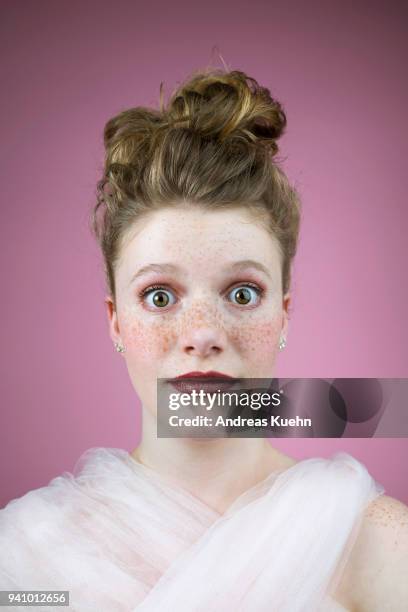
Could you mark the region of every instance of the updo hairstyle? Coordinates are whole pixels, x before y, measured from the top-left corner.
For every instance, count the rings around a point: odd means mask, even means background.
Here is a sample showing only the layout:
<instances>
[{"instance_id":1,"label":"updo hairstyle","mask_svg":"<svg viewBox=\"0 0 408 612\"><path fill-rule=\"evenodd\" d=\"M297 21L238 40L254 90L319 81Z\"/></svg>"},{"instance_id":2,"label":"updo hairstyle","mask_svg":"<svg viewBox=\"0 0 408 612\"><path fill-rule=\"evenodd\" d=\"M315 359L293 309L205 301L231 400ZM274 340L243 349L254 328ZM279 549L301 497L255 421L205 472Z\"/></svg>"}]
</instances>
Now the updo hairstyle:
<instances>
[{"instance_id":1,"label":"updo hairstyle","mask_svg":"<svg viewBox=\"0 0 408 612\"><path fill-rule=\"evenodd\" d=\"M258 216L278 242L282 266L282 295L289 291L291 263L297 248L300 219L300 199L276 160L278 149L277 141L285 130L286 116L280 103L271 97L269 90L241 71L210 70L193 72L172 94L166 105L163 100L162 82L160 86L160 110L138 106L123 111L109 119L104 128L105 159L103 176L97 184L97 202L91 214L91 228L102 250L107 287L116 305L115 277L114 270L128 231L136 221L149 212L182 204L207 210L213 210L243 207Z\"/></svg>"}]
</instances>

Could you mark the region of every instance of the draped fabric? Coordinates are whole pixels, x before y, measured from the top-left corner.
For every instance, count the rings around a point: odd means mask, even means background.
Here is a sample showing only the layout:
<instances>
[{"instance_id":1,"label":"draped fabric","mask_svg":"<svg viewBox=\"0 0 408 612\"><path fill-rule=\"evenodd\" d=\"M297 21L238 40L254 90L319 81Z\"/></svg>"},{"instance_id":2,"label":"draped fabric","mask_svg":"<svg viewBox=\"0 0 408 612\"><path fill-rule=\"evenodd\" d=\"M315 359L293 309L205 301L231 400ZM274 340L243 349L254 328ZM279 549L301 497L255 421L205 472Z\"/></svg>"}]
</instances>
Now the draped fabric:
<instances>
[{"instance_id":1,"label":"draped fabric","mask_svg":"<svg viewBox=\"0 0 408 612\"><path fill-rule=\"evenodd\" d=\"M385 489L370 476L364 465L346 452L335 453L330 459L318 458L305 459L286 469L270 473L267 478L244 493L221 515L182 488L176 486L159 473L139 463L123 449L95 447L83 452L72 473L66 471L46 485L11 501L0 512L0 590L70 590L70 611L115 612L259 612L338 612L346 610L332 597L359 530L364 508ZM38 606L37 610L51 611L52 607ZM23 611L28 609L16 606L9 609Z\"/></svg>"}]
</instances>

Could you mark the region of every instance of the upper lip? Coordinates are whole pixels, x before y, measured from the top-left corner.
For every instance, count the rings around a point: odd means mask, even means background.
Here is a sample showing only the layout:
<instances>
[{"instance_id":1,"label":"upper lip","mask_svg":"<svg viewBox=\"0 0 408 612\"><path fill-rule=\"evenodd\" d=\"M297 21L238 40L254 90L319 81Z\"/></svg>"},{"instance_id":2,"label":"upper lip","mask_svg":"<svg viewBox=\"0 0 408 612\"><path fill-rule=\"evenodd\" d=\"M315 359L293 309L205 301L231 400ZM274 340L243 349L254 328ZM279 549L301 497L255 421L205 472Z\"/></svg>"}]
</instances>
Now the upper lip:
<instances>
[{"instance_id":1,"label":"upper lip","mask_svg":"<svg viewBox=\"0 0 408 612\"><path fill-rule=\"evenodd\" d=\"M170 381L179 380L185 378L211 378L209 379L216 378L223 378L233 380L236 378L220 372L214 371L209 371L205 372L197 371L193 371L178 376L168 380Z\"/></svg>"}]
</instances>

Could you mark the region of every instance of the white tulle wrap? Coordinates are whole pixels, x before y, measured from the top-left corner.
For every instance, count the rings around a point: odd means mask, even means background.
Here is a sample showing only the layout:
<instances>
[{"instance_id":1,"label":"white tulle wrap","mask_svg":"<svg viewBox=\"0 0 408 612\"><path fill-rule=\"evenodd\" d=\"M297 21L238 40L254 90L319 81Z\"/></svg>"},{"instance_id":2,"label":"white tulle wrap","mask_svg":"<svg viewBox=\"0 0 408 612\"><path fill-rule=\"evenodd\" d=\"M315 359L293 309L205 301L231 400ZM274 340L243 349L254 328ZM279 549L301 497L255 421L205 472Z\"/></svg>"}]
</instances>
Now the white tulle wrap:
<instances>
[{"instance_id":1,"label":"white tulle wrap","mask_svg":"<svg viewBox=\"0 0 408 612\"><path fill-rule=\"evenodd\" d=\"M317 458L303 460L288 469L271 473L266 479L239 497L222 516L183 489L175 486L157 472L135 461L126 450L112 448L90 448L80 457L72 473L66 472L52 480L49 484L10 502L0 512L0 590L70 590L70 607L38 606L35 610L59 610L103 612L324 612L345 610L332 596L357 535L365 507L385 489L370 476L364 465L347 453L337 453L329 459ZM12 606L10 610L23 612L32 608Z\"/></svg>"}]
</instances>

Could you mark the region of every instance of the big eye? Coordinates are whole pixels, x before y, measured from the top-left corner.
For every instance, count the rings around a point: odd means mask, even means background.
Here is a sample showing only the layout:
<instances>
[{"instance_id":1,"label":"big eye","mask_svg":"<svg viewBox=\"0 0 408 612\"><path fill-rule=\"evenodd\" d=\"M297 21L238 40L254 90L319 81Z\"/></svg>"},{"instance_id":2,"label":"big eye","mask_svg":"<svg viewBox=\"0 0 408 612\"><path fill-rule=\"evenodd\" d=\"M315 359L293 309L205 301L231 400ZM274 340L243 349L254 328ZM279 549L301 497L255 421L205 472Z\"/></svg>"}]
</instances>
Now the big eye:
<instances>
[{"instance_id":1,"label":"big eye","mask_svg":"<svg viewBox=\"0 0 408 612\"><path fill-rule=\"evenodd\" d=\"M151 308L156 309L164 308L170 304L174 304L176 300L173 293L167 289L163 287L159 286L154 286L146 289L141 292L140 296Z\"/></svg>"},{"instance_id":2,"label":"big eye","mask_svg":"<svg viewBox=\"0 0 408 612\"><path fill-rule=\"evenodd\" d=\"M258 303L262 290L256 286L248 285L243 285L234 288L230 291L228 295L232 296L232 300L237 304L244 306L253 303L254 304Z\"/></svg>"}]
</instances>

